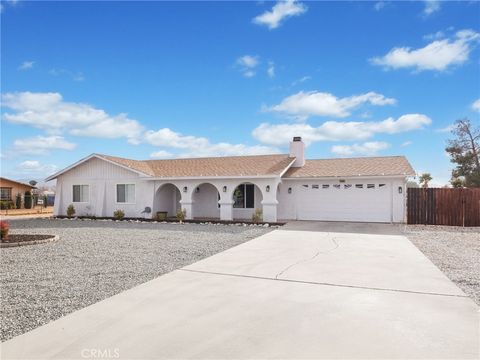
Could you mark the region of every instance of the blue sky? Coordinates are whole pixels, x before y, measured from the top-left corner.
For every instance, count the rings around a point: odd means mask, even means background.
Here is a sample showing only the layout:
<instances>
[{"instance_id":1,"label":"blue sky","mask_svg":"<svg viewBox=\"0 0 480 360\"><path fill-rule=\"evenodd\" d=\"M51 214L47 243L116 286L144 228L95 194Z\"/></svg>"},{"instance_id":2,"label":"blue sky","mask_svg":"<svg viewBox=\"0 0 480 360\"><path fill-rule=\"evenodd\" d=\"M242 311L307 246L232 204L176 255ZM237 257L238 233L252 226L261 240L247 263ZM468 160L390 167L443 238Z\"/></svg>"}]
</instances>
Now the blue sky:
<instances>
[{"instance_id":1,"label":"blue sky","mask_svg":"<svg viewBox=\"0 0 480 360\"><path fill-rule=\"evenodd\" d=\"M289 138L301 134L307 143L307 158L406 154L416 170L431 172L437 185L449 180L451 165L444 151L449 126L458 118L468 117L476 124L480 124L480 2L301 2L47 2L1 1L1 91L2 95L1 148L2 175L19 179L42 178L94 152L138 159L253 154L287 152Z\"/></svg>"}]
</instances>

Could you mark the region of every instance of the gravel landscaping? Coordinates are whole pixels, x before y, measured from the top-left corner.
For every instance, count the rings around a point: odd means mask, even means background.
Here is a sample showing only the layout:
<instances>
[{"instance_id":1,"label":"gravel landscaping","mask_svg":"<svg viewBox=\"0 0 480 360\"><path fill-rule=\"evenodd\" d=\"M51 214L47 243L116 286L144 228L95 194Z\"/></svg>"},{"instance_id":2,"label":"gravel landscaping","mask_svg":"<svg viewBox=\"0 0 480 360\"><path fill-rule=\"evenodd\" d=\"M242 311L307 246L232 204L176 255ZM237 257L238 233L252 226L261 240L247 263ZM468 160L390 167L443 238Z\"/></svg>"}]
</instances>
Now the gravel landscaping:
<instances>
[{"instance_id":1,"label":"gravel landscaping","mask_svg":"<svg viewBox=\"0 0 480 360\"><path fill-rule=\"evenodd\" d=\"M9 339L77 310L150 280L156 277L242 243L266 233L271 229L257 226L187 224L176 224L79 220L41 219L30 219L10 221L10 234L55 234L60 236L59 240L52 243L1 249L2 266L0 271L1 295L1 342Z\"/></svg>"},{"instance_id":2,"label":"gravel landscaping","mask_svg":"<svg viewBox=\"0 0 480 360\"><path fill-rule=\"evenodd\" d=\"M438 267L459 287L480 306L480 228L469 228L438 226L408 225L404 234Z\"/></svg>"}]
</instances>

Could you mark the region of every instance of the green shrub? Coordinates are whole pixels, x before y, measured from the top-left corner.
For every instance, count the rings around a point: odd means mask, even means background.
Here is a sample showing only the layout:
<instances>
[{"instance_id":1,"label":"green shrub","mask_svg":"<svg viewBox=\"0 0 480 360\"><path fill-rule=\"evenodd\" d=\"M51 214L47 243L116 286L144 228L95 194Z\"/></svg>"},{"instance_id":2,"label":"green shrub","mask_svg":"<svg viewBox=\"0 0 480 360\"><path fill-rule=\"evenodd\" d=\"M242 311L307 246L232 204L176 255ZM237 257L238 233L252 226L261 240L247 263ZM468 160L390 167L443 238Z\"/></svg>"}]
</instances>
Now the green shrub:
<instances>
[{"instance_id":1,"label":"green shrub","mask_svg":"<svg viewBox=\"0 0 480 360\"><path fill-rule=\"evenodd\" d=\"M252 215L252 222L257 223L261 222L263 219L263 214L261 209L255 209L255 211Z\"/></svg>"},{"instance_id":2,"label":"green shrub","mask_svg":"<svg viewBox=\"0 0 480 360\"><path fill-rule=\"evenodd\" d=\"M16 205L16 209L21 209L22 205L22 197L20 193L19 192L16 196L16 201L15 199Z\"/></svg>"},{"instance_id":3,"label":"green shrub","mask_svg":"<svg viewBox=\"0 0 480 360\"><path fill-rule=\"evenodd\" d=\"M44 195L43 198L43 205L45 209L47 207L47 203L48 199L47 195Z\"/></svg>"},{"instance_id":4,"label":"green shrub","mask_svg":"<svg viewBox=\"0 0 480 360\"><path fill-rule=\"evenodd\" d=\"M9 201L0 201L0 209L3 210L15 209L15 205L13 201L7 200Z\"/></svg>"},{"instance_id":5,"label":"green shrub","mask_svg":"<svg viewBox=\"0 0 480 360\"><path fill-rule=\"evenodd\" d=\"M125 212L123 210L119 209L115 210L117 211L114 211L113 215L115 219L120 220L124 218L125 216Z\"/></svg>"},{"instance_id":6,"label":"green shrub","mask_svg":"<svg viewBox=\"0 0 480 360\"><path fill-rule=\"evenodd\" d=\"M183 222L185 220L186 216L186 209L178 209L176 213L176 217L179 222Z\"/></svg>"},{"instance_id":7,"label":"green shrub","mask_svg":"<svg viewBox=\"0 0 480 360\"><path fill-rule=\"evenodd\" d=\"M72 217L75 213L76 212L73 204L71 204L67 207L67 211L66 212L68 217Z\"/></svg>"},{"instance_id":8,"label":"green shrub","mask_svg":"<svg viewBox=\"0 0 480 360\"><path fill-rule=\"evenodd\" d=\"M26 191L24 197L24 205L25 209L31 209L32 207L32 195L30 191Z\"/></svg>"}]
</instances>

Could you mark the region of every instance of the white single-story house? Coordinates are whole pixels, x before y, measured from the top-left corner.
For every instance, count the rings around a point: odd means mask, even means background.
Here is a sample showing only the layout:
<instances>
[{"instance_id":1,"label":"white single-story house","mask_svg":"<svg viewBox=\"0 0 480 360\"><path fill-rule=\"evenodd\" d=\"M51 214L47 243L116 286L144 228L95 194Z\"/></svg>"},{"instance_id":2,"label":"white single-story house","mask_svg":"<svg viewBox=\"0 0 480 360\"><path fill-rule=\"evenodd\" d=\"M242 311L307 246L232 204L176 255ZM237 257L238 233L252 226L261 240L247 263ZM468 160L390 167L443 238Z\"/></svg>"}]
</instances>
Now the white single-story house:
<instances>
[{"instance_id":1,"label":"white single-story house","mask_svg":"<svg viewBox=\"0 0 480 360\"><path fill-rule=\"evenodd\" d=\"M139 218L155 216L156 212L167 212L169 216L174 216L179 208L185 210L187 219L210 219L231 220L250 219L256 208L262 210L264 221L273 222L284 220L317 220L373 222L404 222L405 216L407 178L416 174L404 156L345 158L306 160L304 154L305 145L299 136L290 143L290 154L177 159L140 161L97 154L93 154L51 176L45 180L57 179L54 215L58 216L65 215L68 206L73 203L77 216L111 217L116 209L124 210L126 217ZM144 212L149 207L151 212Z\"/></svg>"}]
</instances>

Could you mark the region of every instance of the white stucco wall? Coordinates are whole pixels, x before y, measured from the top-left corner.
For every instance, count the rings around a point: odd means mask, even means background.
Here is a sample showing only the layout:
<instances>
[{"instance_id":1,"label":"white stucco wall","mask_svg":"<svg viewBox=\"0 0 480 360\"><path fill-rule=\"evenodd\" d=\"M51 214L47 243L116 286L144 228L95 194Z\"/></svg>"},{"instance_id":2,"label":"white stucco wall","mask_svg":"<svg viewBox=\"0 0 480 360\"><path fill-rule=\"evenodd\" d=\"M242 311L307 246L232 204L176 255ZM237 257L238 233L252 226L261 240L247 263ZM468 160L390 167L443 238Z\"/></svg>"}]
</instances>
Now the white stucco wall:
<instances>
[{"instance_id":1,"label":"white stucco wall","mask_svg":"<svg viewBox=\"0 0 480 360\"><path fill-rule=\"evenodd\" d=\"M146 206L152 206L153 183L140 178L138 174L107 162L96 158L92 158L58 177L57 184L56 205L54 211L54 215L66 215L66 210L70 203L74 205L76 212L75 216L84 216L88 215L103 216L113 216L113 212L118 209L125 210L125 217L144 217L141 213ZM131 204L120 203L116 203L116 184L135 184L135 202ZM89 194L88 201L80 203L79 202L73 203L73 185L89 185Z\"/></svg>"}]
</instances>

